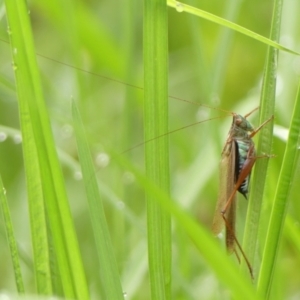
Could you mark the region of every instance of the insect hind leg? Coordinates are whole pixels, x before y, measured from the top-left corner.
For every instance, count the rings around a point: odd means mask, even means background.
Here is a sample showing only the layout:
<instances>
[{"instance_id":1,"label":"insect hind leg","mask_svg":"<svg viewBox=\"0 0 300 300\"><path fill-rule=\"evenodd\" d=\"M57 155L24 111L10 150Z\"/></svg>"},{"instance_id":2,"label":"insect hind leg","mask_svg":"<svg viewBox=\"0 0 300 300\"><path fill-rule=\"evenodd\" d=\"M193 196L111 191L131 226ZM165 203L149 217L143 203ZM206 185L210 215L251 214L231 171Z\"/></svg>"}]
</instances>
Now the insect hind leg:
<instances>
[{"instance_id":1,"label":"insect hind leg","mask_svg":"<svg viewBox=\"0 0 300 300\"><path fill-rule=\"evenodd\" d=\"M227 230L229 231L231 236L234 240L234 241L237 246L246 263L249 270L250 275L252 280L254 280L253 270L251 265L237 238L232 227L230 225L226 218L224 213L221 213ZM234 248L232 249L235 254L240 264L241 261L236 249Z\"/></svg>"}]
</instances>

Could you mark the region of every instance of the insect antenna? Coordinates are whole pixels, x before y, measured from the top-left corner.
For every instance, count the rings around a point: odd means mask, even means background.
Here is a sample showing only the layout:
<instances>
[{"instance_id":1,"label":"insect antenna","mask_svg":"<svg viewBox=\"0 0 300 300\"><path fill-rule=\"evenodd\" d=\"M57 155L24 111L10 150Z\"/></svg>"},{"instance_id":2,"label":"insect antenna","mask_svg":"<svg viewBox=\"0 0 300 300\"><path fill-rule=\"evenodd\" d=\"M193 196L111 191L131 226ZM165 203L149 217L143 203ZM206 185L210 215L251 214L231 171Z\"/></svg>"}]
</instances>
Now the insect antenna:
<instances>
[{"instance_id":1,"label":"insect antenna","mask_svg":"<svg viewBox=\"0 0 300 300\"><path fill-rule=\"evenodd\" d=\"M244 118L246 118L252 114L254 112L259 109L259 106L255 108L244 116Z\"/></svg>"},{"instance_id":2,"label":"insect antenna","mask_svg":"<svg viewBox=\"0 0 300 300\"><path fill-rule=\"evenodd\" d=\"M121 152L120 155L123 154L124 154L134 149L144 145L150 142L155 140L166 136L185 129L208 121L216 120L227 116L218 116L216 117L215 117L200 121L184 126L167 132L152 138L145 141L139 143Z\"/></svg>"},{"instance_id":3,"label":"insect antenna","mask_svg":"<svg viewBox=\"0 0 300 300\"><path fill-rule=\"evenodd\" d=\"M203 107L208 108L212 110L216 110L220 112L223 112L229 115L231 115L234 113L228 110L222 109L218 107L211 106L206 104L196 102L188 100L178 97L170 95L168 97L172 99L191 104L201 107Z\"/></svg>"}]
</instances>

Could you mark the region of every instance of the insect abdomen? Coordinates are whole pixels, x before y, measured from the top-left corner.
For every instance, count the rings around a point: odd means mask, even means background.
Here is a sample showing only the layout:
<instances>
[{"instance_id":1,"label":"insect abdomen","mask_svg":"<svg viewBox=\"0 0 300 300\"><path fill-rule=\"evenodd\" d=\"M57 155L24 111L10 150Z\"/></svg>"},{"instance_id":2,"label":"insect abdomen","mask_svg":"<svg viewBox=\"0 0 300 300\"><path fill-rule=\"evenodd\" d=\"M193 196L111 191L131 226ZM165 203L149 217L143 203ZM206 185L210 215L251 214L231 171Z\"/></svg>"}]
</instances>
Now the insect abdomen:
<instances>
[{"instance_id":1,"label":"insect abdomen","mask_svg":"<svg viewBox=\"0 0 300 300\"><path fill-rule=\"evenodd\" d=\"M250 146L249 139L247 142L240 140L235 140L236 148L236 154L237 152L236 159L235 182L238 180L240 173L244 165L248 155L249 150L251 145ZM249 183L251 172L250 172L239 187L238 190L243 196L247 199L247 198Z\"/></svg>"}]
</instances>

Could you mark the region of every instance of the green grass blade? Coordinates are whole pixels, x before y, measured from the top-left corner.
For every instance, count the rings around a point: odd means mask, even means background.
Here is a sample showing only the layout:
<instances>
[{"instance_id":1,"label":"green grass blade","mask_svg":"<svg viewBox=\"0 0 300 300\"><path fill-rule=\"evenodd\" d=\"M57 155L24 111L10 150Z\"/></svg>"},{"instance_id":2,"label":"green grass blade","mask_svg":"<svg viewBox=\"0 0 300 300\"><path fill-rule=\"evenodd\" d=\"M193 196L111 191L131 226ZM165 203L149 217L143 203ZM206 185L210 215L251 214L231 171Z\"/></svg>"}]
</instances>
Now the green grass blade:
<instances>
[{"instance_id":1,"label":"green grass blade","mask_svg":"<svg viewBox=\"0 0 300 300\"><path fill-rule=\"evenodd\" d=\"M29 112L25 104L21 110L20 108L21 119L25 120L21 124L22 128L24 160L26 177L29 210L33 253L34 267L35 276L37 288L37 292L42 295L52 295L52 287L50 265L50 257L48 241L48 236L45 211L45 206L42 188L39 166L37 159L37 150L34 141L31 122L26 121Z\"/></svg>"},{"instance_id":2,"label":"green grass blade","mask_svg":"<svg viewBox=\"0 0 300 300\"><path fill-rule=\"evenodd\" d=\"M87 141L82 122L76 105L73 103L72 108L75 132L77 141L77 145L79 157L81 164L82 170L90 211L90 217L95 238L100 268L100 275L102 280L105 297L105 299L124 299L116 262L108 228L104 211L102 200L100 196L92 160L89 150Z\"/></svg>"},{"instance_id":3,"label":"green grass blade","mask_svg":"<svg viewBox=\"0 0 300 300\"><path fill-rule=\"evenodd\" d=\"M251 182L251 193L248 206L247 217L245 228L244 241L243 245L248 258L252 263L256 263L255 256L258 237L259 223L266 180L269 160L268 158L263 158L257 160ZM260 104L260 124L267 120L274 114L275 108L276 78L278 55L278 50L272 47L269 47L267 54L261 97ZM273 130L273 120L261 129L257 145L257 155L270 154L272 150ZM281 19L282 0L279 0L274 7L273 13L271 34L270 39L277 41L279 40ZM255 264L252 268L256 269Z\"/></svg>"},{"instance_id":4,"label":"green grass blade","mask_svg":"<svg viewBox=\"0 0 300 300\"><path fill-rule=\"evenodd\" d=\"M36 62L32 34L28 14L28 10L25 1L5 1L7 15L9 26L9 34L11 41L11 45L20 111L22 129L26 127L27 122L31 122L35 146L38 151L36 153L41 176L43 192L47 209L47 215L52 236L65 296L72 298L89 299L89 295L81 259L77 240L68 203L61 169L58 161L52 134L48 115L43 98L39 75ZM24 153L25 157L33 153ZM28 110L29 114L25 114Z\"/></svg>"},{"instance_id":5,"label":"green grass blade","mask_svg":"<svg viewBox=\"0 0 300 300\"><path fill-rule=\"evenodd\" d=\"M13 226L11 218L8 204L6 196L6 192L2 182L2 179L0 175L0 195L1 207L3 214L6 232L10 249L14 271L15 279L18 293L22 294L25 292L23 280L21 272L20 261L19 257L17 244L14 233Z\"/></svg>"},{"instance_id":6,"label":"green grass blade","mask_svg":"<svg viewBox=\"0 0 300 300\"><path fill-rule=\"evenodd\" d=\"M145 140L149 140L162 134L168 131L168 69L167 8L165 0L144 0L144 40L143 44L144 48L144 119L144 124ZM151 194L147 194L147 216L149 267L152 299L171 299L171 223L169 214L162 210ZM145 145L145 150L146 172L147 176L165 191L169 192L169 170L168 137L163 137Z\"/></svg>"},{"instance_id":7,"label":"green grass blade","mask_svg":"<svg viewBox=\"0 0 300 300\"><path fill-rule=\"evenodd\" d=\"M167 2L168 6L175 8L179 12L186 12L208 20L225 27L229 28L259 41L265 44L286 52L298 55L300 55L300 53L287 48L279 44L272 40L258 34L235 23L233 23L220 17L199 9L177 1L173 0L168 0Z\"/></svg>"},{"instance_id":8,"label":"green grass blade","mask_svg":"<svg viewBox=\"0 0 300 300\"><path fill-rule=\"evenodd\" d=\"M233 296L237 299L260 299L246 277L241 276L239 270L222 250L210 233L200 225L197 221L193 219L180 207L178 205L175 200L170 199L166 193L151 181L137 170L121 156L114 156L115 160L125 168L130 170L136 177L138 184L142 186L147 192L147 193L152 195L155 200L163 209L171 213L176 220L178 224L192 240L198 250L207 263L214 271L219 278L230 290Z\"/></svg>"},{"instance_id":9,"label":"green grass blade","mask_svg":"<svg viewBox=\"0 0 300 300\"><path fill-rule=\"evenodd\" d=\"M44 200L42 192L41 181L38 162L36 158L37 156L36 146L34 140L31 122L27 120L29 114L28 107L24 102L20 102L20 113L21 119L23 147L25 170L27 181L28 204L29 208L32 243L36 287L38 294L47 295L51 295L52 293L51 272L49 262L50 256L49 251L46 220L45 211Z\"/></svg>"},{"instance_id":10,"label":"green grass blade","mask_svg":"<svg viewBox=\"0 0 300 300\"><path fill-rule=\"evenodd\" d=\"M299 87L290 127L289 135L284 156L283 162L280 173L276 190L275 199L272 210L263 255L260 275L258 281L258 288L259 292L264 298L268 297L272 285L272 281L276 264L276 260L280 246L280 242L282 234L288 202L288 197L294 166L295 157L297 156L298 148L298 138L300 134L300 84Z\"/></svg>"},{"instance_id":11,"label":"green grass blade","mask_svg":"<svg viewBox=\"0 0 300 300\"><path fill-rule=\"evenodd\" d=\"M290 242L294 245L298 253L299 255L300 253L300 234L299 225L297 221L290 216L288 214L285 221L284 231L285 235Z\"/></svg>"}]
</instances>

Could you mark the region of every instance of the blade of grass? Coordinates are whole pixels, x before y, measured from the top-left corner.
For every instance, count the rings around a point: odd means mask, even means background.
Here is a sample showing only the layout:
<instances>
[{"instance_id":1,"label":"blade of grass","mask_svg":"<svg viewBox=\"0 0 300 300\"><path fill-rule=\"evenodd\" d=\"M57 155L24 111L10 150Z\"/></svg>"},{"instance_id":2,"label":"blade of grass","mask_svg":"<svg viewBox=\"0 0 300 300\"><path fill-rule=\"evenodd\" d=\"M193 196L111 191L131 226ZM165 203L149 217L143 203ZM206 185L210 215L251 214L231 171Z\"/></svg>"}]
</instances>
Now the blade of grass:
<instances>
[{"instance_id":1,"label":"blade of grass","mask_svg":"<svg viewBox=\"0 0 300 300\"><path fill-rule=\"evenodd\" d=\"M300 53L287 48L279 44L272 40L262 36L248 29L217 16L202 10L174 0L168 0L167 2L168 6L175 8L179 12L186 12L208 20L220 25L224 26L257 40L265 44L286 52L298 55L300 55Z\"/></svg>"},{"instance_id":2,"label":"blade of grass","mask_svg":"<svg viewBox=\"0 0 300 300\"><path fill-rule=\"evenodd\" d=\"M48 234L45 210L46 210L44 200L39 165L37 159L37 149L34 140L31 122L25 121L21 123L22 128L24 161L25 167L26 180L28 197L28 203L30 216L30 220L32 243L33 253L34 269L37 292L41 295L52 295L52 289L49 246L48 241ZM24 121L29 114L27 105L24 105L22 110L20 112L24 117Z\"/></svg>"},{"instance_id":3,"label":"blade of grass","mask_svg":"<svg viewBox=\"0 0 300 300\"><path fill-rule=\"evenodd\" d=\"M167 8L165 0L144 0L144 7L144 85L145 89L144 96L144 128L145 140L149 140L168 132L168 69ZM147 217L148 239L149 267L152 299L171 299L171 222L169 214L162 210L151 194L147 194ZM167 192L169 191L169 170L168 137L163 137L145 145L145 151L146 175L153 181L158 184L161 188Z\"/></svg>"},{"instance_id":4,"label":"blade of grass","mask_svg":"<svg viewBox=\"0 0 300 300\"><path fill-rule=\"evenodd\" d=\"M265 158L257 159L251 183L251 194L249 200L245 229L243 246L252 265L256 262L255 258L258 236L260 214L261 210L265 184L266 182L269 159ZM267 55L260 101L260 124L274 115L275 105L276 82L276 78L278 55L278 50L272 47L269 47ZM270 154L272 149L273 129L273 121L272 121L261 129L257 146L257 155ZM282 4L282 0L279 0L275 2L273 13L270 40L279 41L281 18ZM252 266L255 270L255 265Z\"/></svg>"},{"instance_id":5,"label":"blade of grass","mask_svg":"<svg viewBox=\"0 0 300 300\"><path fill-rule=\"evenodd\" d=\"M89 150L88 144L81 119L77 107L73 101L72 107L72 111L78 151L79 157L81 164L83 177L89 205L91 221L95 239L100 267L100 275L102 280L105 297L105 299L124 299L113 248L110 237L103 206L102 200L100 196L92 160Z\"/></svg>"},{"instance_id":6,"label":"blade of grass","mask_svg":"<svg viewBox=\"0 0 300 300\"><path fill-rule=\"evenodd\" d=\"M28 122L31 123L32 131L37 154L36 158L40 170L43 193L47 209L47 215L52 236L65 296L70 298L89 299L89 295L76 236L68 203L61 169L58 161L52 134L48 115L43 98L40 80L35 55L32 34L28 14L28 10L25 1L6 0L5 2L7 15L9 26L8 30L11 41L11 45L20 111L21 125L22 130L26 127ZM32 154L24 152L24 156L28 156ZM36 199L31 199L28 201L33 201Z\"/></svg>"},{"instance_id":7,"label":"blade of grass","mask_svg":"<svg viewBox=\"0 0 300 300\"><path fill-rule=\"evenodd\" d=\"M295 102L294 110L291 122L288 139L286 147L283 161L279 177L270 219L263 255L261 269L258 280L258 292L266 299L268 298L272 285L272 281L276 264L276 260L279 249L279 246L282 234L288 202L288 196L293 173L295 157L297 156L298 148L298 138L300 134L300 82L299 84L298 93Z\"/></svg>"},{"instance_id":8,"label":"blade of grass","mask_svg":"<svg viewBox=\"0 0 300 300\"><path fill-rule=\"evenodd\" d=\"M1 206L3 214L5 226L7 237L11 254L14 271L15 279L18 293L20 294L24 294L25 292L23 280L21 272L20 261L19 257L17 244L14 233L10 212L6 196L6 192L2 182L2 179L0 175L0 198Z\"/></svg>"},{"instance_id":9,"label":"blade of grass","mask_svg":"<svg viewBox=\"0 0 300 300\"><path fill-rule=\"evenodd\" d=\"M24 153L28 153L30 155L25 155L24 158L25 169L27 181L28 202L29 208L32 244L34 265L34 271L37 290L38 294L48 295L52 295L52 290L51 275L49 261L49 248L48 244L44 202L41 186L39 171L36 157L37 155L35 146L33 140L31 124L29 123L22 123L23 129L23 141L22 145ZM8 135L16 142L21 143L21 132L18 130L4 126L0 126L0 130ZM3 78L6 86L15 93L15 87L8 81ZM28 111L23 114L28 116ZM34 199L34 202L29 200Z\"/></svg>"},{"instance_id":10,"label":"blade of grass","mask_svg":"<svg viewBox=\"0 0 300 300\"><path fill-rule=\"evenodd\" d=\"M52 288L50 264L49 258L50 259L45 211L45 207L41 183L41 179L38 162L36 158L37 154L36 146L34 140L31 122L25 121L29 114L28 107L23 101L20 105L20 111L21 119L25 120L21 122L22 130L23 149L28 199L28 204L29 208L32 244L34 266L34 270L37 292L41 295L52 295Z\"/></svg>"},{"instance_id":11,"label":"blade of grass","mask_svg":"<svg viewBox=\"0 0 300 300\"><path fill-rule=\"evenodd\" d=\"M295 246L295 250L300 254L300 230L298 221L297 221L291 217L292 216L287 215L285 222L284 230L286 238Z\"/></svg>"}]
</instances>

